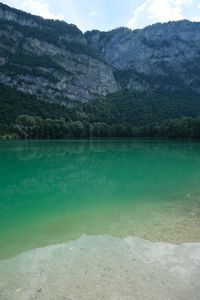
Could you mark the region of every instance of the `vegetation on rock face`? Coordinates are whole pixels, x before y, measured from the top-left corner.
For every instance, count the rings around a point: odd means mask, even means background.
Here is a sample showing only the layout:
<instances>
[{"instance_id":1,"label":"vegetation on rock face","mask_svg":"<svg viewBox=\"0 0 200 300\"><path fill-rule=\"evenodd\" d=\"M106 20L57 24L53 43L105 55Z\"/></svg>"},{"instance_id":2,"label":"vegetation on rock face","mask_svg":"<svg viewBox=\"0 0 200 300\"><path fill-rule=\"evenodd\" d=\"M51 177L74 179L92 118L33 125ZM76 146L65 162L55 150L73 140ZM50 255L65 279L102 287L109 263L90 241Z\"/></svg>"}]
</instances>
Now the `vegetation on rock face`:
<instances>
[{"instance_id":1,"label":"vegetation on rock face","mask_svg":"<svg viewBox=\"0 0 200 300\"><path fill-rule=\"evenodd\" d=\"M1 38L0 47L0 77L2 84L0 84L0 136L17 136L21 138L118 137L160 137L175 138L179 137L200 138L199 127L200 106L199 79L200 72L198 68L199 56L197 38L194 45L190 44L191 39L188 33L194 29L200 40L199 31L197 25L185 21L174 24L156 25L143 30L133 31L123 28L104 33L97 31L88 32L84 35L76 26L57 21L43 19L9 7L0 3L0 34ZM175 31L178 39L180 31L185 33L179 37L180 51L176 52L177 48L173 46ZM166 36L161 35L152 41L152 29L156 32L166 32ZM123 42L123 50L114 48L122 56L114 55L113 48ZM139 58L134 55L133 49L141 49ZM176 30L171 32L168 28L173 25ZM195 56L190 51L192 46L195 50ZM145 60L143 54L149 54L149 58ZM188 61L185 54L191 54ZM167 52L162 54L164 47ZM125 49L128 55L123 55ZM116 58L116 62L111 59Z\"/></svg>"},{"instance_id":2,"label":"vegetation on rock face","mask_svg":"<svg viewBox=\"0 0 200 300\"><path fill-rule=\"evenodd\" d=\"M199 86L200 74L198 66L199 56L199 46L200 36L199 31L200 27L199 23L183 20L181 21L155 24L147 27L141 30L132 31L125 28L120 28L109 32L93 31L84 34L90 46L101 52L105 60L115 68L116 72L117 81L124 87L143 90L153 89L157 90L161 89L170 91L175 90L179 90L186 87L194 91L199 92Z\"/></svg>"},{"instance_id":3,"label":"vegetation on rock face","mask_svg":"<svg viewBox=\"0 0 200 300\"><path fill-rule=\"evenodd\" d=\"M23 24L25 21L29 22L30 26L33 27L37 27L41 28L45 26L48 26L49 30L51 29L60 36L61 35L70 34L71 36L78 35L82 35L82 33L75 25L69 24L63 21L42 19L44 18L41 17L32 15L32 14L13 8L10 7L2 3L0 3L0 9L6 12L8 11L15 15L16 13L16 18L17 16L19 22L23 20ZM7 21L11 23L13 22L11 21Z\"/></svg>"},{"instance_id":4,"label":"vegetation on rock face","mask_svg":"<svg viewBox=\"0 0 200 300\"><path fill-rule=\"evenodd\" d=\"M180 137L185 138L200 138L200 114L199 95L190 92L165 94L163 93L142 93L125 90L87 103L75 102L70 101L63 106L47 102L34 96L17 91L12 88L0 85L0 100L1 114L0 135L12 134L21 138L43 139L47 138L51 139L70 138L97 137L153 137L176 138Z\"/></svg>"},{"instance_id":5,"label":"vegetation on rock face","mask_svg":"<svg viewBox=\"0 0 200 300\"><path fill-rule=\"evenodd\" d=\"M19 115L24 114L36 116L40 116L42 118L59 118L63 117L67 118L67 113L63 111L63 107L57 104L46 102L43 100L39 100L36 96L24 93L16 90L16 89L0 84L0 112L1 114L0 123L9 125L13 124Z\"/></svg>"},{"instance_id":6,"label":"vegetation on rock face","mask_svg":"<svg viewBox=\"0 0 200 300\"><path fill-rule=\"evenodd\" d=\"M180 118L184 116L192 117L196 117L200 116L200 96L197 94L185 91L181 92L172 92L174 93L166 92L137 92L128 90L124 90L119 92L111 94L104 98L99 99L89 103L87 106L89 115L91 121L105 122L109 124L127 124L138 127L156 122L160 122L166 119Z\"/></svg>"},{"instance_id":7,"label":"vegetation on rock face","mask_svg":"<svg viewBox=\"0 0 200 300\"><path fill-rule=\"evenodd\" d=\"M88 45L83 33L74 25L65 23L61 21L47 20L37 16L33 16L24 12L14 9L0 3L0 82L13 87L17 89L34 95L38 97L42 94L47 101L56 102L59 97L68 98L79 101L86 101L94 98L94 94L106 94L117 90L118 86L113 73L112 67L106 63L98 51L92 48Z\"/></svg>"}]
</instances>

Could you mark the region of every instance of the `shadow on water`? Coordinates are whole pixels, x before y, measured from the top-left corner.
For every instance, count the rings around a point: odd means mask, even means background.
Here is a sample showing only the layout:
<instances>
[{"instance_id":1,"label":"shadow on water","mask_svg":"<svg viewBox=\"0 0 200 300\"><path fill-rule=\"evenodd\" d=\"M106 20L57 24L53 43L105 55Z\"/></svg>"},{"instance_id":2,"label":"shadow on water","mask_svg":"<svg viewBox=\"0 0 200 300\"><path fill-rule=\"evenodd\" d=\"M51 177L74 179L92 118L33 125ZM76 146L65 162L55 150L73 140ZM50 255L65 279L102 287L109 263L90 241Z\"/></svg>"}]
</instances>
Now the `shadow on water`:
<instances>
[{"instance_id":1,"label":"shadow on water","mask_svg":"<svg viewBox=\"0 0 200 300\"><path fill-rule=\"evenodd\" d=\"M175 242L200 240L200 229L198 220L200 212L199 196L200 164L200 144L191 142L148 140L73 140L71 141L8 141L0 142L0 165L1 169L0 178L0 226L2 231L0 245L0 258L8 257L29 249L62 242L80 237L83 233L92 234L109 234L119 236L135 235L154 240L165 240Z\"/></svg>"}]
</instances>

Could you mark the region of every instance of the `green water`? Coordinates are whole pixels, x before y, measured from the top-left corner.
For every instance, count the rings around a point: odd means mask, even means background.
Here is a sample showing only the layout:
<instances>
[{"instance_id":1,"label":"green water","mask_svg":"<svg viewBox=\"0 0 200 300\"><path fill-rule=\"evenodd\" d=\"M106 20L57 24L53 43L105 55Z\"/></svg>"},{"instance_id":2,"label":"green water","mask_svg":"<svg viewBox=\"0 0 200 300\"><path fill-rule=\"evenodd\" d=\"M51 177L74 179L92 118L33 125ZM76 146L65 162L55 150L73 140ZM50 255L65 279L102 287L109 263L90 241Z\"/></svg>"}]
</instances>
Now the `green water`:
<instances>
[{"instance_id":1,"label":"green water","mask_svg":"<svg viewBox=\"0 0 200 300\"><path fill-rule=\"evenodd\" d=\"M27 250L52 244L60 243L79 238L82 234L107 234L122 237L133 235L156 241L164 241L177 243L186 242L200 242L200 143L144 140L97 140L94 141L0 141L0 259L10 257Z\"/></svg>"}]
</instances>

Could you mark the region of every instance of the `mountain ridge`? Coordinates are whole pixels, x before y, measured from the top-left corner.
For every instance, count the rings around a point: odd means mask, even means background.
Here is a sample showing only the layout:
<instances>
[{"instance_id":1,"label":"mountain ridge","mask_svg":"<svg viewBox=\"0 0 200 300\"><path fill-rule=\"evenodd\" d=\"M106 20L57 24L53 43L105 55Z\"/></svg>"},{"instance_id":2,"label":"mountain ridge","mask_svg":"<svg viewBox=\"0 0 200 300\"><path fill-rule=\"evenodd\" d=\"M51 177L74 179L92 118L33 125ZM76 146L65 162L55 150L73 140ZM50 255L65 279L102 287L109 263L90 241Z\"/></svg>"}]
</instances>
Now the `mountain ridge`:
<instances>
[{"instance_id":1,"label":"mountain ridge","mask_svg":"<svg viewBox=\"0 0 200 300\"><path fill-rule=\"evenodd\" d=\"M69 100L88 101L126 88L139 91L160 90L177 91L186 88L200 94L200 72L196 64L200 61L200 23L186 20L152 24L142 29L132 30L126 27L122 27L107 31L94 30L83 33L74 25L61 21L44 19L10 7L0 3L0 21L1 27L0 34L2 41L0 45L0 66L1 70L0 82L16 88L22 91L40 96L63 104ZM5 50L11 53L15 51L15 45L9 48L8 43L12 44L12 40L19 44L13 56L18 56L19 62L5 54ZM13 81L14 74L10 76L4 71L7 66L9 74L11 69L17 68L18 80ZM36 66L30 64L28 73L27 62L31 56L35 56ZM51 62L49 68L45 64L45 57ZM19 75L19 68L29 76Z\"/></svg>"},{"instance_id":2,"label":"mountain ridge","mask_svg":"<svg viewBox=\"0 0 200 300\"><path fill-rule=\"evenodd\" d=\"M118 88L112 69L100 56L95 50L87 46L87 42L82 33L76 26L59 21L47 20L34 16L29 19L29 14L15 10L13 14L11 7L7 10L7 6L0 5L0 34L1 38L0 47L0 66L1 70L0 82L15 88L24 92L28 92L55 102L63 103L68 101L68 99L74 100L87 101L95 97L95 95L105 95L109 93L115 92ZM29 26L30 22L34 26ZM19 15L22 14L22 19Z\"/></svg>"},{"instance_id":3,"label":"mountain ridge","mask_svg":"<svg viewBox=\"0 0 200 300\"><path fill-rule=\"evenodd\" d=\"M101 52L104 59L120 72L132 71L132 77L130 73L125 85L127 88L144 90L151 88L155 89L164 88L167 84L167 89L175 90L183 87L182 85L199 93L199 82L200 76L199 71L196 67L196 63L200 60L200 49L199 45L200 39L200 23L185 20L176 22L160 23L146 27L141 30L130 30L126 28L122 28L109 32L92 31L86 33L86 37L90 46ZM176 78L176 82L168 82L172 77ZM163 85L161 80L165 81Z\"/></svg>"},{"instance_id":4,"label":"mountain ridge","mask_svg":"<svg viewBox=\"0 0 200 300\"><path fill-rule=\"evenodd\" d=\"M159 124L167 120L185 117L199 118L200 112L200 70L198 66L200 61L200 23L186 20L176 22L158 23L148 26L143 29L133 30L122 27L106 32L95 30L83 33L74 25L67 24L63 21L43 19L9 7L0 3L0 110L2 117L3 131L7 128L16 128L16 120L20 120L20 125L25 122L23 130L19 130L21 136L36 136L45 137L44 133L31 135L32 128L25 135L27 125L47 127L47 133L50 129L48 120L61 119L55 126L62 124L64 119L67 123L62 132L70 128L70 134L66 133L61 136L107 136L131 136L138 133L134 128L148 126L155 123ZM153 131L145 128L142 134L153 134L158 131L156 126ZM171 128L175 128L173 122ZM164 127L169 126L164 123Z\"/></svg>"}]
</instances>

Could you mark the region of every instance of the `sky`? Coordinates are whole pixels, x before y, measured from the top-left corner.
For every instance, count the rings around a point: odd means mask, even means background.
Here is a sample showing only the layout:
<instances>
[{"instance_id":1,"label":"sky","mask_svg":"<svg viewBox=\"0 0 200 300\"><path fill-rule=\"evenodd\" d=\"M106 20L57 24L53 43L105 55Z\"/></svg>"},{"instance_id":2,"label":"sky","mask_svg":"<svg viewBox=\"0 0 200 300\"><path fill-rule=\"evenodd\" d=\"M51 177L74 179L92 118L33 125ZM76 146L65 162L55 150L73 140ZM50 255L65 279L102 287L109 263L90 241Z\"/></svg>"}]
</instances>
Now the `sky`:
<instances>
[{"instance_id":1,"label":"sky","mask_svg":"<svg viewBox=\"0 0 200 300\"><path fill-rule=\"evenodd\" d=\"M148 25L160 22L165 22L186 19L193 21L200 21L200 0L4 0L0 2L8 5L46 18L63 20L69 23L75 24L84 32L88 30L97 29L105 31L124 26L128 27L132 29L143 28Z\"/></svg>"}]
</instances>

